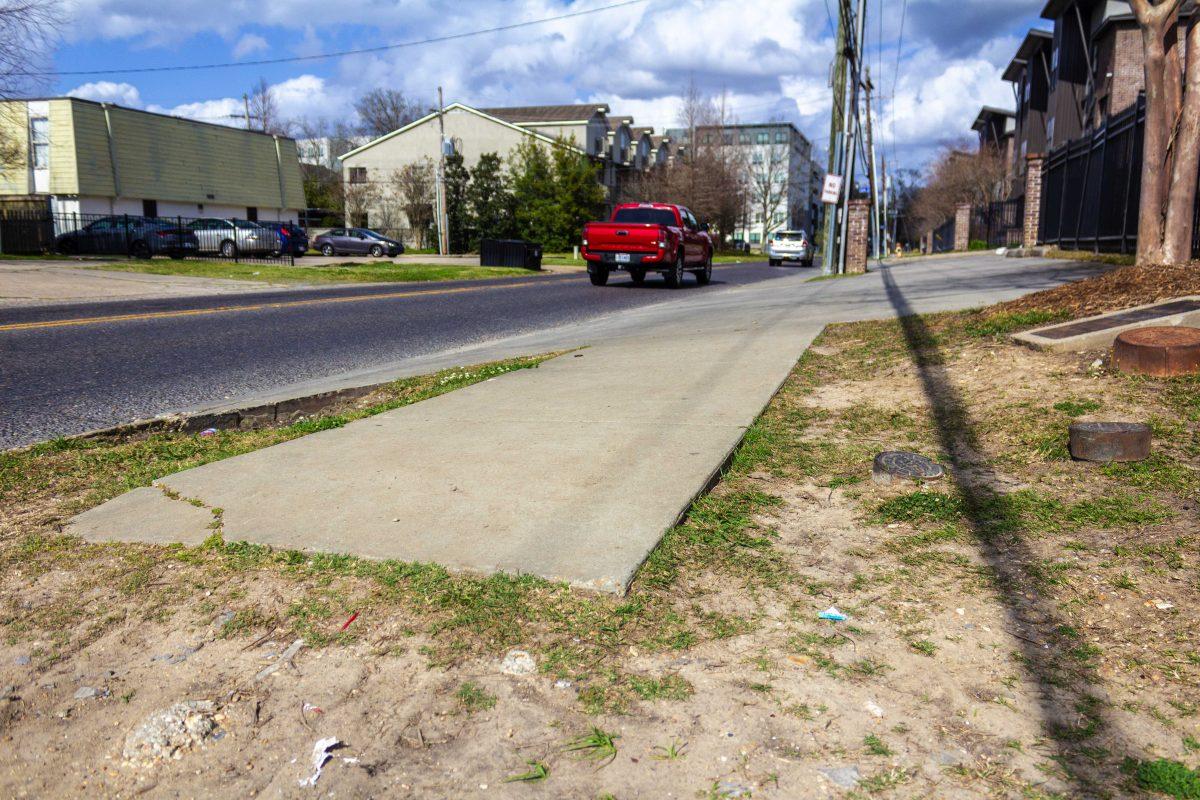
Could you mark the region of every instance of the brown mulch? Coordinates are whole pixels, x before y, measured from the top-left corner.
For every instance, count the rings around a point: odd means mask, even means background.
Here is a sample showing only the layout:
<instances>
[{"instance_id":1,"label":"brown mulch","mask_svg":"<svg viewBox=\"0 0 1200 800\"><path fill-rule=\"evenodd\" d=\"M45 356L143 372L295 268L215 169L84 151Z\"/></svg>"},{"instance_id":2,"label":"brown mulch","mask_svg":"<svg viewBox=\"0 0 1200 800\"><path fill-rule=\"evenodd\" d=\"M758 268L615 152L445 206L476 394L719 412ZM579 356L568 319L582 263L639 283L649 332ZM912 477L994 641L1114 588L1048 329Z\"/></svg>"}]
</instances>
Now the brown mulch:
<instances>
[{"instance_id":1,"label":"brown mulch","mask_svg":"<svg viewBox=\"0 0 1200 800\"><path fill-rule=\"evenodd\" d=\"M993 315L1041 311L1077 318L1183 296L1200 294L1200 262L1162 266L1130 266L1118 268L1102 275L1034 293L993 307Z\"/></svg>"}]
</instances>

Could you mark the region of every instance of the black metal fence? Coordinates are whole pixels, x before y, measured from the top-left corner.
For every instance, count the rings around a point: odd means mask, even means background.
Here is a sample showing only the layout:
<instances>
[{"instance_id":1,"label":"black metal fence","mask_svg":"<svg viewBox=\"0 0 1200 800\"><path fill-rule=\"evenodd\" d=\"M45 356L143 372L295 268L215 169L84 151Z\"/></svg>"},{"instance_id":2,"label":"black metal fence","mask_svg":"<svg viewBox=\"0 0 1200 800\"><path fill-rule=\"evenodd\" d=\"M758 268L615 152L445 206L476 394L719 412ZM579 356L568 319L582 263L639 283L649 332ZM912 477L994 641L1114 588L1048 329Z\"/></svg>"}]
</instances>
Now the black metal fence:
<instances>
[{"instance_id":1,"label":"black metal fence","mask_svg":"<svg viewBox=\"0 0 1200 800\"><path fill-rule=\"evenodd\" d=\"M1144 96L1128 110L1108 118L1095 132L1066 143L1048 154L1043 170L1040 242L1065 249L1128 253L1136 249L1145 110Z\"/></svg>"},{"instance_id":2,"label":"black metal fence","mask_svg":"<svg viewBox=\"0 0 1200 800\"><path fill-rule=\"evenodd\" d=\"M949 252L955 250L955 237L956 219L952 217L933 231L931 235L931 253L937 253Z\"/></svg>"},{"instance_id":3,"label":"black metal fence","mask_svg":"<svg viewBox=\"0 0 1200 800\"><path fill-rule=\"evenodd\" d=\"M986 242L989 248L1014 247L1021 246L1023 239L1024 213L1025 204L1024 197L1006 201L997 201L973 208L970 229L970 239Z\"/></svg>"},{"instance_id":4,"label":"black metal fence","mask_svg":"<svg viewBox=\"0 0 1200 800\"><path fill-rule=\"evenodd\" d=\"M239 262L294 264L294 257L303 253L308 246L307 235L297 225L220 218L160 217L58 213L0 208L0 254L36 255L53 254L131 258L168 257L178 259L208 259Z\"/></svg>"}]
</instances>

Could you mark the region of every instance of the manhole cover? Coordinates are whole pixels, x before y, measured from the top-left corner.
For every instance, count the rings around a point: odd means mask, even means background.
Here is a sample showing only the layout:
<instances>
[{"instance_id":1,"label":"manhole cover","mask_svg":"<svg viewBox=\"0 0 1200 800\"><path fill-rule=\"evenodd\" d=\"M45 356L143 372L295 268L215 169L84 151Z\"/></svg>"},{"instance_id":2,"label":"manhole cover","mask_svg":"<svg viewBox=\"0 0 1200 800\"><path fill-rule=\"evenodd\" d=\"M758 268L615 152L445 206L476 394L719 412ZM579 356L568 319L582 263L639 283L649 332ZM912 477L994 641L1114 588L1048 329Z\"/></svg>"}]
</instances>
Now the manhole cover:
<instances>
[{"instance_id":1,"label":"manhole cover","mask_svg":"<svg viewBox=\"0 0 1200 800\"><path fill-rule=\"evenodd\" d=\"M1069 447L1071 455L1077 459L1104 463L1113 462L1141 461L1149 457L1151 446L1151 428L1146 424L1142 423L1101 421L1097 422L1076 422L1069 426Z\"/></svg>"},{"instance_id":2,"label":"manhole cover","mask_svg":"<svg viewBox=\"0 0 1200 800\"><path fill-rule=\"evenodd\" d=\"M873 464L873 480L878 483L889 484L895 479L920 480L938 479L944 476L944 470L940 465L925 457L915 453L903 451L885 451L876 455Z\"/></svg>"},{"instance_id":3,"label":"manhole cover","mask_svg":"<svg viewBox=\"0 0 1200 800\"><path fill-rule=\"evenodd\" d=\"M1200 372L1200 329L1182 326L1157 326L1128 331L1119 335L1114 342L1114 363L1122 372L1164 377L1192 374Z\"/></svg>"}]
</instances>

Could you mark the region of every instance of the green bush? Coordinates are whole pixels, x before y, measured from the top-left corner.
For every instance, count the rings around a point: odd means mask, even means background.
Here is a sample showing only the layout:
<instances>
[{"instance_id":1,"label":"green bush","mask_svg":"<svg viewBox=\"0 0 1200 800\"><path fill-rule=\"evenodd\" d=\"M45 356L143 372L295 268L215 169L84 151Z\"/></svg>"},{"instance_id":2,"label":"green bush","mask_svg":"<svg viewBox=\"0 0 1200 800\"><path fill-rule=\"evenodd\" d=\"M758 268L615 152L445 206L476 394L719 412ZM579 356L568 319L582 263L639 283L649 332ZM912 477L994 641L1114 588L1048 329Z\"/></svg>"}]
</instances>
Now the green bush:
<instances>
[{"instance_id":1,"label":"green bush","mask_svg":"<svg viewBox=\"0 0 1200 800\"><path fill-rule=\"evenodd\" d=\"M973 239L969 241L968 248L969 250L974 251L986 250L990 249L988 243L984 240Z\"/></svg>"}]
</instances>

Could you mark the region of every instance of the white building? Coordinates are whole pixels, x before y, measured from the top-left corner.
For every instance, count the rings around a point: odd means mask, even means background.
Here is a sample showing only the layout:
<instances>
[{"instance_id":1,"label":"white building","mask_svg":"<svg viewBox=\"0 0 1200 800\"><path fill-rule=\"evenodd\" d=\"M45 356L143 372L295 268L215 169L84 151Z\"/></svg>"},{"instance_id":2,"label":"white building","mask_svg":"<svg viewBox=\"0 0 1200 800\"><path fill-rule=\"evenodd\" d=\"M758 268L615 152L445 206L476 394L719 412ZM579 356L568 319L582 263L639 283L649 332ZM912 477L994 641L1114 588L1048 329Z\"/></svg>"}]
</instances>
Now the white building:
<instances>
[{"instance_id":1,"label":"white building","mask_svg":"<svg viewBox=\"0 0 1200 800\"><path fill-rule=\"evenodd\" d=\"M806 137L791 123L760 123L700 127L696 129L697 146L723 143L744 149L748 188L746 207L731 237L760 246L773 231L788 229L803 229L812 232L820 216L820 178L813 170L812 146ZM667 129L666 136L683 147L690 145L690 129Z\"/></svg>"}]
</instances>

